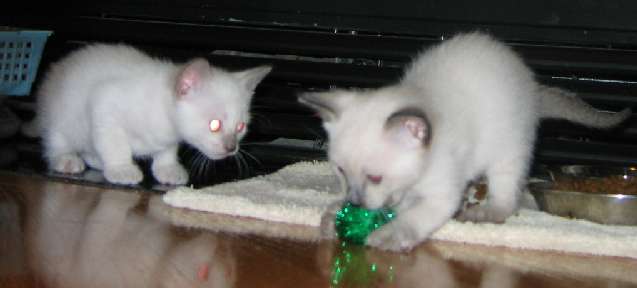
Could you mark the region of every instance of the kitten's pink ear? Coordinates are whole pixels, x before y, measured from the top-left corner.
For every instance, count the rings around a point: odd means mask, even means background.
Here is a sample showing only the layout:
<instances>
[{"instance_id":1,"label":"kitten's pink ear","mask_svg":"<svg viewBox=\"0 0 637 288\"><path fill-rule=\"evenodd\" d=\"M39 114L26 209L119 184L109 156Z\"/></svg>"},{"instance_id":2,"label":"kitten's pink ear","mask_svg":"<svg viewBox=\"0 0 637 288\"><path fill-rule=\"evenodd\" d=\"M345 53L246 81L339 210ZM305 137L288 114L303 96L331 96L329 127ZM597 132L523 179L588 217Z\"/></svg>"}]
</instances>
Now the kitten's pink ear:
<instances>
[{"instance_id":1,"label":"kitten's pink ear","mask_svg":"<svg viewBox=\"0 0 637 288\"><path fill-rule=\"evenodd\" d=\"M191 93L194 88L199 85L203 78L211 73L210 66L207 60L202 58L197 58L192 60L185 64L183 69L180 73L177 79L176 84L176 93L179 98L183 97Z\"/></svg>"},{"instance_id":2,"label":"kitten's pink ear","mask_svg":"<svg viewBox=\"0 0 637 288\"><path fill-rule=\"evenodd\" d=\"M432 133L430 124L426 115L423 111L417 108L410 107L398 111L392 114L386 121L385 128L395 136L397 140L404 144L414 144L426 146L430 144Z\"/></svg>"}]
</instances>

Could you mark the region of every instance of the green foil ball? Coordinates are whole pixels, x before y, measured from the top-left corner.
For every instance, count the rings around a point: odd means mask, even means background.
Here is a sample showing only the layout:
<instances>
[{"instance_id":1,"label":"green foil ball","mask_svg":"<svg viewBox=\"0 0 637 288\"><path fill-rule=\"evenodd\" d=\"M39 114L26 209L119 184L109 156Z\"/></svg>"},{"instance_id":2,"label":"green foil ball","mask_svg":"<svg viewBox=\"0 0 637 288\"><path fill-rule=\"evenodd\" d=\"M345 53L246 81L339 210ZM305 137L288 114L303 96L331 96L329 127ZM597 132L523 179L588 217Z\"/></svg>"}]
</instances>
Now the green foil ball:
<instances>
[{"instance_id":1,"label":"green foil ball","mask_svg":"<svg viewBox=\"0 0 637 288\"><path fill-rule=\"evenodd\" d=\"M365 244L366 238L375 230L379 228L383 225L389 222L395 217L395 212L388 208L384 208L375 210L369 210L346 202L343 207L336 213L335 226L338 237L343 241L355 244Z\"/></svg>"}]
</instances>

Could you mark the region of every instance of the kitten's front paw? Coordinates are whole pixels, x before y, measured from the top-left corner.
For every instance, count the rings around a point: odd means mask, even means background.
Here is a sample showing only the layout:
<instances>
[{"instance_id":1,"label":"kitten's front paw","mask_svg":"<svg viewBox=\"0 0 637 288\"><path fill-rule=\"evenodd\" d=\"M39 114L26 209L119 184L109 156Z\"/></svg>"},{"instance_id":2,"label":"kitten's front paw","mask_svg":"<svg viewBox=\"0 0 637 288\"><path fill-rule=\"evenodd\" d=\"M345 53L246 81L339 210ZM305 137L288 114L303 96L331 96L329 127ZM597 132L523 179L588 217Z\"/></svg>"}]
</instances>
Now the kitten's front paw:
<instances>
[{"instance_id":1,"label":"kitten's front paw","mask_svg":"<svg viewBox=\"0 0 637 288\"><path fill-rule=\"evenodd\" d=\"M322 239L333 239L337 238L337 234L335 225L335 221L336 215L341 208L343 207L343 203L341 201L337 201L329 205L321 218L320 227L320 234Z\"/></svg>"},{"instance_id":2,"label":"kitten's front paw","mask_svg":"<svg viewBox=\"0 0 637 288\"><path fill-rule=\"evenodd\" d=\"M420 243L424 239L420 239L412 228L403 226L398 222L394 222L385 225L370 234L367 239L367 244L374 247L384 250L396 251L397 252L406 251L410 250Z\"/></svg>"},{"instance_id":3,"label":"kitten's front paw","mask_svg":"<svg viewBox=\"0 0 637 288\"><path fill-rule=\"evenodd\" d=\"M188 181L188 174L186 170L180 165L176 164L176 165L163 166L157 167L153 166L153 174L155 178L158 182L162 184L173 185L185 185Z\"/></svg>"},{"instance_id":4,"label":"kitten's front paw","mask_svg":"<svg viewBox=\"0 0 637 288\"><path fill-rule=\"evenodd\" d=\"M129 185L137 184L143 180L143 174L141 170L136 166L131 164L132 165L124 165L112 167L107 167L104 171L104 176L106 180L112 183L118 184Z\"/></svg>"},{"instance_id":5,"label":"kitten's front paw","mask_svg":"<svg viewBox=\"0 0 637 288\"><path fill-rule=\"evenodd\" d=\"M84 162L79 156L72 154L65 154L67 155L62 155L51 159L50 165L51 169L57 172L69 174L74 174L79 173L84 171L86 167Z\"/></svg>"}]
</instances>

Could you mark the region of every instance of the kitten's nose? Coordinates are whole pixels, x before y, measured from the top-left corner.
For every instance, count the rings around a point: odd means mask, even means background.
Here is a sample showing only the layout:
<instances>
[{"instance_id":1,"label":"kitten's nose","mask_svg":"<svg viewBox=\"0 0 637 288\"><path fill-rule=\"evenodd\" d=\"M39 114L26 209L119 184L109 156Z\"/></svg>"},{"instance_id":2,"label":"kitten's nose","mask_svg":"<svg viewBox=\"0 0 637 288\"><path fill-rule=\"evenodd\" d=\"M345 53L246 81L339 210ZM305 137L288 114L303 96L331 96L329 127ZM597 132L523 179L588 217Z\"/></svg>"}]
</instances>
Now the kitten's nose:
<instances>
[{"instance_id":1,"label":"kitten's nose","mask_svg":"<svg viewBox=\"0 0 637 288\"><path fill-rule=\"evenodd\" d=\"M349 197L349 202L350 202L355 205L361 205L362 199L362 192L360 189L354 188L350 188L349 191L348 195Z\"/></svg>"},{"instance_id":2,"label":"kitten's nose","mask_svg":"<svg viewBox=\"0 0 637 288\"><path fill-rule=\"evenodd\" d=\"M228 153L236 152L238 144L237 145L237 140L236 136L232 135L228 135L223 138L223 147L226 151Z\"/></svg>"},{"instance_id":3,"label":"kitten's nose","mask_svg":"<svg viewBox=\"0 0 637 288\"><path fill-rule=\"evenodd\" d=\"M236 152L237 148L237 143L235 142L231 142L229 143L227 142L223 144L224 148L228 153L232 152Z\"/></svg>"}]
</instances>

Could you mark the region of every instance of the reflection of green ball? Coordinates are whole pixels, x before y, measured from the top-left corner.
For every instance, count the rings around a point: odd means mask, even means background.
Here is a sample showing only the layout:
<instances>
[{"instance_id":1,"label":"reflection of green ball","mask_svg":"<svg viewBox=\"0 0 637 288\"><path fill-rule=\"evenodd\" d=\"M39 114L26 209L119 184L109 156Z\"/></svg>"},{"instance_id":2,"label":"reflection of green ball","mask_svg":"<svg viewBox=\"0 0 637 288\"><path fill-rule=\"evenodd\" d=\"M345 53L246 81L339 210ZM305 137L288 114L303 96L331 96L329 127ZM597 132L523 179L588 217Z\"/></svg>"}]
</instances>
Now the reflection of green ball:
<instances>
[{"instance_id":1,"label":"reflection of green ball","mask_svg":"<svg viewBox=\"0 0 637 288\"><path fill-rule=\"evenodd\" d=\"M335 247L332 265L331 278L331 287L382 287L389 286L393 283L395 274L394 268L389 260L381 263L376 263L369 260L367 256L369 251L365 247L357 245L350 245L346 242L342 242L341 244Z\"/></svg>"},{"instance_id":2,"label":"reflection of green ball","mask_svg":"<svg viewBox=\"0 0 637 288\"><path fill-rule=\"evenodd\" d=\"M356 244L364 244L368 235L378 228L392 220L395 216L395 213L390 209L386 208L375 210L368 210L350 203L346 203L336 214L335 224L338 237L344 241Z\"/></svg>"}]
</instances>

